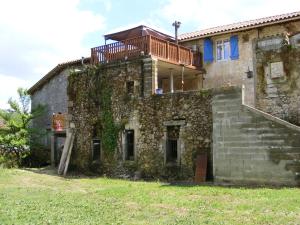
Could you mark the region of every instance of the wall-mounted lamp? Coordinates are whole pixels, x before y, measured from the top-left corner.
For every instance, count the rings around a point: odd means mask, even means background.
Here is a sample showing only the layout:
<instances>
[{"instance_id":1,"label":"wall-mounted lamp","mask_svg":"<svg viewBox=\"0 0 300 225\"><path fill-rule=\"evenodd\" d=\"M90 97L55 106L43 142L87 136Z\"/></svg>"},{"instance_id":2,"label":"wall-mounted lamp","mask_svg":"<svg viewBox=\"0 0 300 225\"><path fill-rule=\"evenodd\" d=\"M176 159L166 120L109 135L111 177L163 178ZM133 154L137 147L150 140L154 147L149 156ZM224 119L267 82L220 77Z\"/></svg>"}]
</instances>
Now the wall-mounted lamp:
<instances>
[{"instance_id":1,"label":"wall-mounted lamp","mask_svg":"<svg viewBox=\"0 0 300 225\"><path fill-rule=\"evenodd\" d=\"M244 72L247 74L247 78L252 78L253 76L253 71L250 71L249 66L248 67L248 71Z\"/></svg>"}]
</instances>

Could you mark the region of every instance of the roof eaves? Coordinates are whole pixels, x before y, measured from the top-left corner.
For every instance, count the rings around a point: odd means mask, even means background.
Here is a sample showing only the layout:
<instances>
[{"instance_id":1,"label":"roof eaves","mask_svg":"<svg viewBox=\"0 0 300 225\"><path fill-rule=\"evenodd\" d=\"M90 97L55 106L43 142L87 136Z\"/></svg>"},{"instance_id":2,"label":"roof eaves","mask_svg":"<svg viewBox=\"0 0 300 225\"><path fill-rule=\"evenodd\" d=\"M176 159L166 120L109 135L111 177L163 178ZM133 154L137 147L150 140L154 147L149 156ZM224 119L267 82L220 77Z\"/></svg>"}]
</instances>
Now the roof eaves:
<instances>
[{"instance_id":1,"label":"roof eaves","mask_svg":"<svg viewBox=\"0 0 300 225\"><path fill-rule=\"evenodd\" d=\"M43 77L38 81L31 87L28 89L28 93L31 95L35 93L38 90L49 80L55 76L63 70L71 66L73 66L77 65L81 63L81 59L79 59L77 60L69 61L61 63L56 66L51 70ZM88 58L84 58L84 63L90 63L90 57L86 57Z\"/></svg>"},{"instance_id":2,"label":"roof eaves","mask_svg":"<svg viewBox=\"0 0 300 225\"><path fill-rule=\"evenodd\" d=\"M248 30L260 27L266 26L283 23L300 19L300 12L294 12L296 13L291 13L291 17L289 14L279 15L283 17L284 18L276 18L277 16L262 18L255 20L247 21L221 26L216 27L189 33L183 34L179 37L179 41L182 42L189 41L201 38L209 37L222 34ZM228 27L233 26L236 25L235 27L229 28L225 28ZM207 34L204 30L208 30Z\"/></svg>"}]
</instances>

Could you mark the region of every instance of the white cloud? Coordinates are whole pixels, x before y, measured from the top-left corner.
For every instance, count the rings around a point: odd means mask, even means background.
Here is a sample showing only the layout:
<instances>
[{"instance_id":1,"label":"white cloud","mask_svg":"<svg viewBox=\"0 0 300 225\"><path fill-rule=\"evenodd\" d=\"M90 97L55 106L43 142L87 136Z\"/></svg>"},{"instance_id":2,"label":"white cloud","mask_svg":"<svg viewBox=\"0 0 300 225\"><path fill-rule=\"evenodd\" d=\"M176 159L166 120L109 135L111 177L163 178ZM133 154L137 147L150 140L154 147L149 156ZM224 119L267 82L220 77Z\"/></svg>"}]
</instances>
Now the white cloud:
<instances>
[{"instance_id":1,"label":"white cloud","mask_svg":"<svg viewBox=\"0 0 300 225\"><path fill-rule=\"evenodd\" d=\"M89 48L83 48L82 41L87 33L98 31L104 27L104 19L101 15L97 15L87 10L83 11L78 8L79 0L27 0L25 1L11 0L1 3L0 12L0 37L1 61L5 61L14 62L15 67L21 64L30 65L29 71L35 70L35 67L43 68L45 65L49 70L49 65L55 65L59 62L80 57L89 54ZM7 70L2 72L6 73L11 69L1 65L1 70ZM13 74L15 77L19 74ZM28 76L33 74L24 74ZM46 71L38 71L46 73Z\"/></svg>"},{"instance_id":2,"label":"white cloud","mask_svg":"<svg viewBox=\"0 0 300 225\"><path fill-rule=\"evenodd\" d=\"M10 76L4 75L5 74L0 74L0 82L1 86L0 91L0 108L4 109L8 109L9 107L9 105L7 103L9 98L18 99L17 89L20 87L28 87L31 82L30 80L25 80L18 78Z\"/></svg>"},{"instance_id":3,"label":"white cloud","mask_svg":"<svg viewBox=\"0 0 300 225\"><path fill-rule=\"evenodd\" d=\"M183 26L186 24L192 24L197 29L201 29L236 22L268 16L297 11L300 11L300 0L294 0L276 1L272 0L225 0L227 1L212 0L208 1L204 0L168 0L162 8L158 11L158 15L160 15L166 19L171 23L175 20L181 21Z\"/></svg>"},{"instance_id":4,"label":"white cloud","mask_svg":"<svg viewBox=\"0 0 300 225\"><path fill-rule=\"evenodd\" d=\"M87 10L83 10L79 8L80 0L28 0L24 1L20 0L10 0L8 1L1 1L0 12L0 47L1 51L0 58L0 74L5 74L5 78L11 77L12 81L16 76L20 84L24 84L20 80L32 80L36 81L59 63L66 61L80 58L82 56L89 56L90 52L89 47L83 46L83 41L89 33L100 31L105 28L105 19L103 16ZM0 100L4 102L3 93L3 77L2 75ZM110 7L108 3L107 10ZM9 85L14 82L5 84Z\"/></svg>"}]
</instances>

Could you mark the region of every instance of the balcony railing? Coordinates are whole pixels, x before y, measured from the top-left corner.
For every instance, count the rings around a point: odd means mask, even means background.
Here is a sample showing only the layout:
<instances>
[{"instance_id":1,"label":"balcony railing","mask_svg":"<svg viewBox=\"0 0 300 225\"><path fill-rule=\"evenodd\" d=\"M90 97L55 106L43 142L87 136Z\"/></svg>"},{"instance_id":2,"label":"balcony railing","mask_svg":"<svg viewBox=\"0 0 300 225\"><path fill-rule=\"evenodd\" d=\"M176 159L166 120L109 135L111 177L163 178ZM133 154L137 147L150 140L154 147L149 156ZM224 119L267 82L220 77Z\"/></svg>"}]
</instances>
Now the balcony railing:
<instances>
[{"instance_id":1,"label":"balcony railing","mask_svg":"<svg viewBox=\"0 0 300 225\"><path fill-rule=\"evenodd\" d=\"M143 36L122 41L97 47L91 49L91 59L93 64L104 63L127 59L135 58L144 55L152 55L161 60L177 64L183 64L187 66L191 66L200 67L202 63L201 56L193 53L190 49L180 45L157 38L153 36L147 35L149 36Z\"/></svg>"}]
</instances>

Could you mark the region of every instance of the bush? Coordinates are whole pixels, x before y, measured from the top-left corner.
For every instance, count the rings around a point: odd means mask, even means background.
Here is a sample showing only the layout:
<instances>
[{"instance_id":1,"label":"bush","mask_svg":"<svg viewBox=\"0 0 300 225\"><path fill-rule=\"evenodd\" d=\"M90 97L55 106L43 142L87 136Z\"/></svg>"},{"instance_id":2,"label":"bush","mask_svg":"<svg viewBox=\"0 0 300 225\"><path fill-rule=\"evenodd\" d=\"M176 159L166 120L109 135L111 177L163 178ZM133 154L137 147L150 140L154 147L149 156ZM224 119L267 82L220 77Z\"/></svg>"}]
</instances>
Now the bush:
<instances>
[{"instance_id":1,"label":"bush","mask_svg":"<svg viewBox=\"0 0 300 225\"><path fill-rule=\"evenodd\" d=\"M51 151L51 150L40 145L35 145L31 147L30 150L29 154L22 160L22 166L31 167L41 167L45 166L50 165Z\"/></svg>"},{"instance_id":2,"label":"bush","mask_svg":"<svg viewBox=\"0 0 300 225\"><path fill-rule=\"evenodd\" d=\"M0 145L0 167L5 168L9 168L18 167L22 165L26 157L28 157L29 153L30 153L29 149L13 147L6 146L2 145L1 147Z\"/></svg>"},{"instance_id":3,"label":"bush","mask_svg":"<svg viewBox=\"0 0 300 225\"><path fill-rule=\"evenodd\" d=\"M30 127L30 124L33 119L40 116L44 113L44 106L39 105L35 108L30 111L30 97L26 89L18 88L19 102L10 98L8 102L11 109L7 110L0 110L0 120L2 121L2 125L0 128L0 158L1 156L0 165L3 167L8 167L8 168L21 166L26 160L25 160L30 154L30 147L35 146L34 139L39 136L42 135L41 132Z\"/></svg>"}]
</instances>

